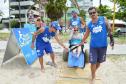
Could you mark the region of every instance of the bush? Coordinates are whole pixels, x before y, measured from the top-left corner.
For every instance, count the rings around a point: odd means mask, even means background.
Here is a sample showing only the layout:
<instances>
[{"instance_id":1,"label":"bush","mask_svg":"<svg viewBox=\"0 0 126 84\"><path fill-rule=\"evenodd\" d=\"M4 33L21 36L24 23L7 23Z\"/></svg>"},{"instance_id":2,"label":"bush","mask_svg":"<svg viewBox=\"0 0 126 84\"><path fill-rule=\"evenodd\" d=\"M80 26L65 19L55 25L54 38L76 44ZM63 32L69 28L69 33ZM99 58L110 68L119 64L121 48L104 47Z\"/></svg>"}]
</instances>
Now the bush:
<instances>
[{"instance_id":1,"label":"bush","mask_svg":"<svg viewBox=\"0 0 126 84\"><path fill-rule=\"evenodd\" d=\"M9 39L10 33L0 33L0 41L4 41L2 40L7 41Z\"/></svg>"},{"instance_id":2,"label":"bush","mask_svg":"<svg viewBox=\"0 0 126 84\"><path fill-rule=\"evenodd\" d=\"M9 23L11 24L11 28L19 28L20 27L20 23L17 21L15 20L13 20Z\"/></svg>"},{"instance_id":3,"label":"bush","mask_svg":"<svg viewBox=\"0 0 126 84\"><path fill-rule=\"evenodd\" d=\"M0 30L4 29L3 28L3 25L1 23L0 25Z\"/></svg>"}]
</instances>

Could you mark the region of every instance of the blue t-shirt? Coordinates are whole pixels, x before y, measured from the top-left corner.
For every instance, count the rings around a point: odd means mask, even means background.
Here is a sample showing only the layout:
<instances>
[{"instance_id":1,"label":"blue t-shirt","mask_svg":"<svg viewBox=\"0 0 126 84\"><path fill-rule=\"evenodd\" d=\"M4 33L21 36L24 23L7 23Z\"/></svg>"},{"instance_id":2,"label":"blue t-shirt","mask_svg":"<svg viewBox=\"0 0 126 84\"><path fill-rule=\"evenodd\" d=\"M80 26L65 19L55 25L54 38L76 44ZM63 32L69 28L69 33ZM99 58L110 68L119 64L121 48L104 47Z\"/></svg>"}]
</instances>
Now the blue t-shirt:
<instances>
[{"instance_id":1,"label":"blue t-shirt","mask_svg":"<svg viewBox=\"0 0 126 84\"><path fill-rule=\"evenodd\" d=\"M88 27L91 33L90 47L103 47L107 46L107 30L105 20L103 16L99 16L98 19L99 20L95 23L92 23L92 21L89 22Z\"/></svg>"},{"instance_id":2,"label":"blue t-shirt","mask_svg":"<svg viewBox=\"0 0 126 84\"><path fill-rule=\"evenodd\" d=\"M80 17L74 18L73 16L70 20L70 26L73 27L76 25L78 28L81 28L81 21Z\"/></svg>"},{"instance_id":3,"label":"blue t-shirt","mask_svg":"<svg viewBox=\"0 0 126 84\"><path fill-rule=\"evenodd\" d=\"M37 37L36 40L36 44L38 42L43 44L50 43L50 39L55 36L55 32L49 32L49 28L47 26L44 31L45 32L40 33Z\"/></svg>"}]
</instances>

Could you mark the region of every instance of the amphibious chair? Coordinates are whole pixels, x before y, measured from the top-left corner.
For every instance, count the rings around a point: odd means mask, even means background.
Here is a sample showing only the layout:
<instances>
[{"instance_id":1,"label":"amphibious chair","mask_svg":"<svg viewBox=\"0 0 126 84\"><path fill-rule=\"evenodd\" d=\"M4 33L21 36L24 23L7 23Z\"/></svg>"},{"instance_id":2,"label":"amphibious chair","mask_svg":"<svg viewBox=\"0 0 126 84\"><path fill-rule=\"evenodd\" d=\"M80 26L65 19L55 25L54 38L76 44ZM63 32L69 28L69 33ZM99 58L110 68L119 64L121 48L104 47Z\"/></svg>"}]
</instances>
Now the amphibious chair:
<instances>
[{"instance_id":1,"label":"amphibious chair","mask_svg":"<svg viewBox=\"0 0 126 84\"><path fill-rule=\"evenodd\" d=\"M84 68L87 61L88 55L88 53L86 49L84 49L84 45L78 46L79 43L80 45L81 40L77 39L71 39L69 42L69 50L67 53L64 49L63 55L63 59L64 61L68 61L68 67L74 68L75 67ZM81 49L79 53L78 55L78 51L77 53L75 49L77 49L79 46ZM73 52L74 50L75 52Z\"/></svg>"}]
</instances>

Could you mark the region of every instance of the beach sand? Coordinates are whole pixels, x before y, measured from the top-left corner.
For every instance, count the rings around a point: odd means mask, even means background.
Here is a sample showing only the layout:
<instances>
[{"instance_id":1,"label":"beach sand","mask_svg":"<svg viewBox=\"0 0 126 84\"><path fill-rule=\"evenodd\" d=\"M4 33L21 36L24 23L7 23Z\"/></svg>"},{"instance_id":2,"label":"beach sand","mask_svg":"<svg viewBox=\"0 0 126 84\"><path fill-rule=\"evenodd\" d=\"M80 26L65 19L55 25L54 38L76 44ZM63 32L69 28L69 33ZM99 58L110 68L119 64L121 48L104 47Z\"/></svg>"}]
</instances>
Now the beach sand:
<instances>
[{"instance_id":1,"label":"beach sand","mask_svg":"<svg viewBox=\"0 0 126 84\"><path fill-rule=\"evenodd\" d=\"M55 81L57 76L56 76L57 74L56 73L58 69L55 68L49 65L45 65L46 64L45 62L49 61L50 59L49 55L44 56L44 57L45 72L43 73L41 72L40 67L39 61L38 59L30 66L26 64L23 56L21 55L19 55L15 57L11 59L11 60L4 64L2 65L4 66L0 67L0 84L55 84ZM2 61L4 53L0 53L0 64Z\"/></svg>"},{"instance_id":2,"label":"beach sand","mask_svg":"<svg viewBox=\"0 0 126 84\"><path fill-rule=\"evenodd\" d=\"M56 61L58 65L58 67L56 68L53 67L48 65L45 65L45 71L43 74L40 70L39 60L37 60L30 66L26 64L24 58L21 54L17 56L16 56L2 66L0 68L0 84L60 84L60 83L57 83L57 81L59 82L61 79L61 81L64 80L64 83L61 84L65 84L71 84L67 82L71 80L64 79L61 76L62 70L62 66L66 66L67 63L64 63L62 60L62 54L60 53L56 53ZM126 82L126 59L120 56L122 59L120 60L115 60L113 61L111 57L107 57L107 61L101 65L101 66L97 73L97 76L101 79L102 83L103 84L125 84ZM45 62L49 61L50 59L49 55L45 55L44 58L44 64L46 64ZM4 52L0 52L0 63L2 63ZM87 74L87 77L91 76L90 75L89 71ZM80 84L84 84L86 83L78 83ZM81 82L83 79L84 78L81 78ZM74 80L77 80L75 77ZM119 57L118 55L117 57ZM88 70L90 70L89 68ZM74 79L70 79L72 80ZM79 82L79 80L77 81ZM79 72L80 74L80 71Z\"/></svg>"}]
</instances>

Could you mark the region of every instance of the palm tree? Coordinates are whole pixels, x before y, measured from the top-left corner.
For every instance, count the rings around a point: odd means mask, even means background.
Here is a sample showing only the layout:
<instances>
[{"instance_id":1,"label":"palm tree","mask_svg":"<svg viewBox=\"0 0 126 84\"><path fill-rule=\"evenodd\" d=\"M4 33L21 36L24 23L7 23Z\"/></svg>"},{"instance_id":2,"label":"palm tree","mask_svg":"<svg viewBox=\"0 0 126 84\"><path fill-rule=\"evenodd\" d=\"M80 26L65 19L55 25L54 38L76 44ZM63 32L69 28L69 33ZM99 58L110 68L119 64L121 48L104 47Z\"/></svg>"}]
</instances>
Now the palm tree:
<instances>
[{"instance_id":1,"label":"palm tree","mask_svg":"<svg viewBox=\"0 0 126 84\"><path fill-rule=\"evenodd\" d=\"M105 16L110 19L111 17L112 19L112 12L111 14L112 10L110 9L111 8L106 5L102 5L97 8L99 16L100 15L101 16Z\"/></svg>"},{"instance_id":2,"label":"palm tree","mask_svg":"<svg viewBox=\"0 0 126 84\"><path fill-rule=\"evenodd\" d=\"M66 6L65 7L66 0L48 0L48 2L45 8L48 18L52 19L50 20L52 21L57 20L63 16L63 13Z\"/></svg>"}]
</instances>

